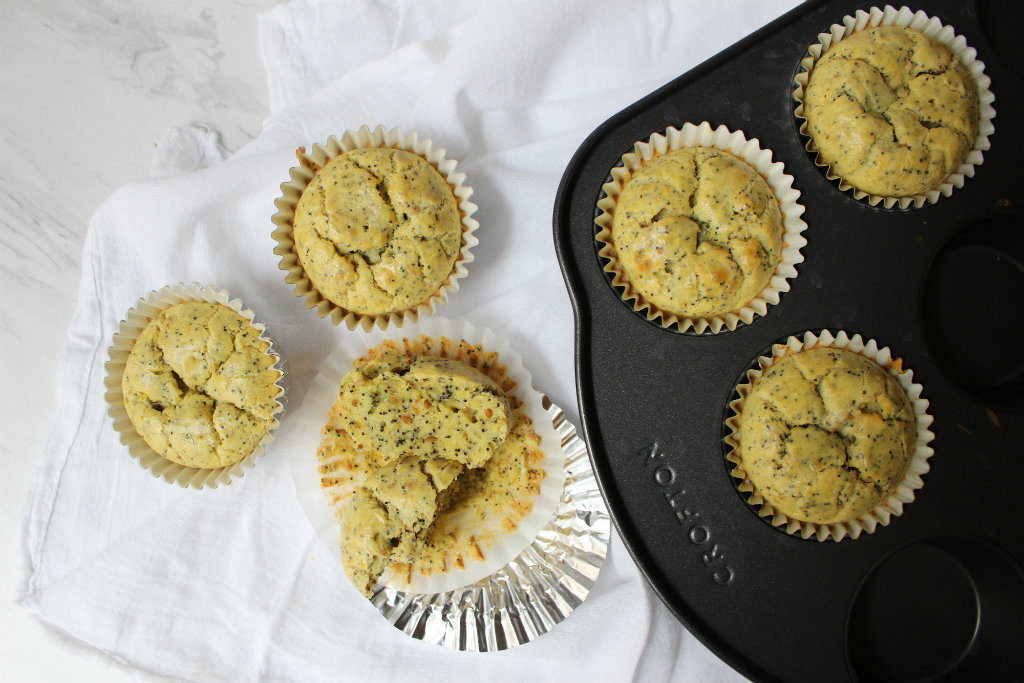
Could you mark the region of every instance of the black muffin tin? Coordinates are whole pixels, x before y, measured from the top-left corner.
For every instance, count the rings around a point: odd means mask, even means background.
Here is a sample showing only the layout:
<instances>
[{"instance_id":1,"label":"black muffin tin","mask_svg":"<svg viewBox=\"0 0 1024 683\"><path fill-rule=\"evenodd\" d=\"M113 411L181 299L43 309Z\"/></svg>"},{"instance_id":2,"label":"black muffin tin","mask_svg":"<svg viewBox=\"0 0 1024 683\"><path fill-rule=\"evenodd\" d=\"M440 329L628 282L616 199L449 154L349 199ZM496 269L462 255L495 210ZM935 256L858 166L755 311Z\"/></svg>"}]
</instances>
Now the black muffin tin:
<instances>
[{"instance_id":1,"label":"black muffin tin","mask_svg":"<svg viewBox=\"0 0 1024 683\"><path fill-rule=\"evenodd\" d=\"M583 433L614 521L633 558L667 606L699 639L744 675L757 680L872 680L1021 679L1024 668L1024 294L1024 62L1017 38L1024 26L1017 3L927 2L912 6L952 26L978 53L995 95L995 133L974 178L937 203L904 210L873 207L828 180L807 151L794 114L794 76L817 35L868 5L850 2L808 2L609 119L584 142L564 173L554 209L554 242L575 310L577 386ZM595 237L596 206L611 169L636 142L673 126L704 121L742 131L784 163L805 208L807 246L790 291L751 324L717 334L678 333L631 310L603 270ZM747 369L777 341L822 329L860 334L890 348L912 370L934 417L934 454L922 488L900 517L857 539L821 542L789 535L760 518L730 477L723 437L728 402Z\"/></svg>"}]
</instances>

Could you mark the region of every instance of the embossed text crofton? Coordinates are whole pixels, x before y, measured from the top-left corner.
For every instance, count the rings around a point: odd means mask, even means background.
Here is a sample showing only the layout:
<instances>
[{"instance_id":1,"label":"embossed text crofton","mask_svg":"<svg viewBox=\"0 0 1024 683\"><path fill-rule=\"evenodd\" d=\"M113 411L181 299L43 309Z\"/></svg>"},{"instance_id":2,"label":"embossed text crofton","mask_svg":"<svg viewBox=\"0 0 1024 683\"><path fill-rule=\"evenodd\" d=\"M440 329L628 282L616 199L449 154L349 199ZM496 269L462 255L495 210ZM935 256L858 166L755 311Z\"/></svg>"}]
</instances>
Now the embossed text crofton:
<instances>
[{"instance_id":1,"label":"embossed text crofton","mask_svg":"<svg viewBox=\"0 0 1024 683\"><path fill-rule=\"evenodd\" d=\"M1024 61L1018 40L1024 21L1024 5L1002 2L925 0L907 9L836 0L806 3L609 119L584 142L565 171L554 206L554 243L575 311L577 385L583 430L604 496L626 546L658 594L684 625L739 672L755 680L1018 680L1024 618L1024 537L1020 491L1024 482L1024 182ZM807 226L798 275L765 314L714 335L651 322L620 296L599 252L597 208L612 168L639 142L671 127L706 122L754 137L792 177ZM791 533L760 506L748 504L749 491L731 473L726 423L737 388L778 343L806 335L839 335L848 332L890 350L893 370L911 370L930 419L932 453L923 472L908 473L924 482L870 533L834 536ZM928 201L872 205L840 187L808 150L795 97L813 45L874 24L898 23L935 36L975 59L989 134L972 151L971 167ZM921 71L922 79L941 73L941 68Z\"/></svg>"}]
</instances>

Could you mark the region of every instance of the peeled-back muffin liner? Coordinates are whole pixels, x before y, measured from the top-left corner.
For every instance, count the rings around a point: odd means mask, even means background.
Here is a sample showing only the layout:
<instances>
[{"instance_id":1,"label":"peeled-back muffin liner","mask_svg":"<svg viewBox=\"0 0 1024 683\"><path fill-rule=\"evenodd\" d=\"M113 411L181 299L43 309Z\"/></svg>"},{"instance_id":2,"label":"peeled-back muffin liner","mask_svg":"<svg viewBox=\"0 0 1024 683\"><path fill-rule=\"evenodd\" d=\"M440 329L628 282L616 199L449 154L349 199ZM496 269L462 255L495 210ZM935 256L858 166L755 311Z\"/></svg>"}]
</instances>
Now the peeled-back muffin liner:
<instances>
[{"instance_id":1,"label":"peeled-back muffin liner","mask_svg":"<svg viewBox=\"0 0 1024 683\"><path fill-rule=\"evenodd\" d=\"M818 42L809 46L807 55L800 62L801 69L795 76L793 97L797 104L794 112L800 123L799 130L806 140L806 149L814 155L815 164L826 169L826 178L839 181L839 190L851 191L856 200L866 199L872 207L882 203L886 209L898 205L901 210L913 206L918 209L926 203L936 203L941 196L950 196L955 189L962 188L967 177L973 177L977 166L983 164L984 152L990 148L989 136L994 133L993 120L996 114L992 104L995 98L990 89L991 80L984 72L984 63L977 59L977 50L968 46L965 38L956 34L952 26L944 26L938 18L930 17L922 11L915 12L903 5L899 10L887 4L884 9L858 10L853 16L845 15L841 24L833 24L828 31L818 35ZM821 160L817 147L809 133L804 113L804 92L815 64L830 47L858 31L879 26L899 26L916 30L945 44L960 58L977 84L979 111L978 131L974 144L962 164L936 187L918 195L891 197L870 194L856 188L833 171L830 165Z\"/></svg>"},{"instance_id":2,"label":"peeled-back muffin liner","mask_svg":"<svg viewBox=\"0 0 1024 683\"><path fill-rule=\"evenodd\" d=\"M740 396L729 404L730 413L726 421L727 434L724 441L729 448L726 459L732 466L731 475L738 480L739 491L748 494L746 502L757 509L758 515L790 534L806 539L814 537L820 542L831 539L837 542L848 536L855 540L862 534L873 534L877 527L888 525L893 517L902 515L904 506L914 501L916 491L923 487L922 476L930 470L929 459L935 451L929 445L935 435L928 429L934 420L927 411L929 402L921 397L922 387L913 381L913 372L903 368L902 359L892 357L889 347L879 347L875 340L864 341L860 335L839 331L834 335L826 329L818 335L809 331L800 338L791 335L784 343L773 344L770 355L757 358L758 367L747 370L746 381L735 388ZM793 519L778 511L759 494L745 472L738 452L740 423L743 404L753 385L774 363L791 354L808 349L828 347L842 349L856 353L876 363L897 380L911 402L916 422L916 445L903 478L885 500L864 515L849 521L827 524L819 524Z\"/></svg>"},{"instance_id":3,"label":"peeled-back muffin liner","mask_svg":"<svg viewBox=\"0 0 1024 683\"><path fill-rule=\"evenodd\" d=\"M290 423L280 434L279 446L289 454L298 497L320 538L340 563L340 523L343 507L336 502L336 493L322 487L317 452L331 408L337 400L340 382L354 366L355 361L386 340L402 343L405 338L415 343L423 336L439 342L442 337L481 345L484 352L497 352L499 364L506 366L506 375L517 384L512 392L523 404L523 409L532 422L532 429L540 438L540 447L545 457L540 466L545 475L531 511L520 522L515 530L496 539L493 545L483 548L485 559L465 562L464 568L426 576L415 572L399 574L391 568L385 572L375 592L385 589L415 594L440 594L470 586L494 574L528 548L555 516L566 479L565 464L567 454L561 446L563 442L544 406L545 397L532 387L531 376L507 340L484 328L478 328L467 322L432 316L393 331L373 330L364 335L345 335L323 363L300 406L294 409Z\"/></svg>"},{"instance_id":4,"label":"peeled-back muffin liner","mask_svg":"<svg viewBox=\"0 0 1024 683\"><path fill-rule=\"evenodd\" d=\"M486 652L505 650L533 640L552 629L571 614L586 598L596 581L607 553L610 534L610 520L585 445L560 408L545 399L547 414L560 438L561 449L565 457L565 479L556 515L537 535L533 542L515 558L487 577L469 586L442 593L418 594L383 587L372 596L371 602L390 623L411 637L459 651Z\"/></svg>"},{"instance_id":5,"label":"peeled-back muffin liner","mask_svg":"<svg viewBox=\"0 0 1024 683\"><path fill-rule=\"evenodd\" d=\"M266 331L265 325L254 320L254 312L244 307L240 299L232 299L228 291L194 282L188 285L181 283L165 286L142 297L126 314L113 338L108 352L109 360L105 365L105 398L113 425L132 458L152 475L185 488L200 489L229 485L231 479L244 477L244 470L255 466L255 459L264 455L267 447L274 439L274 431L278 428L285 395L284 362ZM128 357L136 341L146 326L164 310L186 301L200 301L224 305L242 316L259 332L259 339L269 344L266 354L275 359L274 369L280 374L275 384L280 390L275 400L277 404L267 433L254 450L238 462L218 468L209 469L189 467L167 459L151 448L136 430L125 409L122 388L122 379Z\"/></svg>"},{"instance_id":6,"label":"peeled-back muffin liner","mask_svg":"<svg viewBox=\"0 0 1024 683\"><path fill-rule=\"evenodd\" d=\"M467 275L466 265L475 259L470 250L479 243L474 234L479 224L472 216L479 207L468 200L474 191L464 183L465 173L456 172L456 160L445 158L445 150L433 148L432 140L419 138L416 132L403 133L399 127L386 131L381 125L372 131L365 124L356 131L346 130L340 138L331 136L325 145L315 143L309 153L303 147L296 151L301 164L290 169L290 180L280 186L282 194L274 203L278 210L271 219L275 226L272 236L277 243L274 253L280 256L279 268L287 272L286 283L294 285L296 296L305 297L306 308L315 308L319 318L330 316L335 326L344 322L350 331L360 327L367 331L374 327L386 330L390 324L400 328L407 321L415 322L423 315L434 315L437 305L447 303L449 295L459 290L458 280ZM319 169L343 153L359 148L389 148L405 150L421 157L431 164L447 182L457 203L462 227L460 252L448 277L428 299L410 308L377 315L365 315L345 309L320 293L304 271L295 248L292 223L296 206L304 190Z\"/></svg>"},{"instance_id":7,"label":"peeled-back muffin liner","mask_svg":"<svg viewBox=\"0 0 1024 683\"><path fill-rule=\"evenodd\" d=\"M768 306L778 304L781 293L790 291L789 280L797 276L796 265L803 261L801 250L807 243L802 234L807 226L801 217L805 209L798 201L801 193L792 187L793 177L786 174L782 162L772 162L772 151L762 149L756 137L748 140L742 132L730 130L723 125L713 130L707 121L697 125L686 123L681 130L670 126L665 133L655 133L648 140L634 143L634 151L623 155L622 164L611 169L611 180L602 186L603 194L597 205L600 211L595 220L600 229L595 236L601 247L598 255L608 260L603 269L613 276L612 285L622 288L621 296L638 312L645 312L649 322L660 318L662 327L669 328L675 325L680 333L693 329L696 334L717 333L723 329L734 330L742 323L749 324L758 316L766 316ZM778 201L782 219L782 248L778 265L764 289L752 300L738 310L717 316L705 317L678 316L655 306L634 288L620 266L612 235L612 223L618 198L633 175L647 162L673 151L692 147L714 148L729 153L747 163L767 182Z\"/></svg>"}]
</instances>

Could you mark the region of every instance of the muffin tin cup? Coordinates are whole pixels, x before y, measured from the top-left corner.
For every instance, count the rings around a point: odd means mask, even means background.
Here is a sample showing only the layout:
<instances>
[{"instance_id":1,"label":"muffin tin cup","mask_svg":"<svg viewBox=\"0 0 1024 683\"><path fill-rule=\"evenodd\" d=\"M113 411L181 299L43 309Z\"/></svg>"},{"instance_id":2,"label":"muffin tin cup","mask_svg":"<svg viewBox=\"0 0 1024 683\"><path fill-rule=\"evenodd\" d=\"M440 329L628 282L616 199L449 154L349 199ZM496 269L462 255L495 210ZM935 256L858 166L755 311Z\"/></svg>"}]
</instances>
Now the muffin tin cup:
<instances>
[{"instance_id":1,"label":"muffin tin cup","mask_svg":"<svg viewBox=\"0 0 1024 683\"><path fill-rule=\"evenodd\" d=\"M435 149L430 139L420 139L415 132L403 133L399 127L388 130L379 125L372 131L365 125L354 131L346 131L338 138L332 135L324 146L316 142L308 153L303 147L296 151L301 165L290 168L290 180L280 186L282 195L274 201L278 211L271 218L275 226L272 236L277 244L273 252L280 256L279 268L287 273L285 282L294 286L296 296L305 298L307 308L314 309L320 318L329 316L335 325L343 323L352 331L358 327L366 331L376 327L386 330L391 324L399 328L408 321L414 322L424 315L434 315L437 305L447 303L449 295L459 290L459 280L467 275L466 265L473 261L472 248L479 243L474 234L479 224L472 216L479 207L468 200L474 190L464 184L466 174L456 171L456 160L445 158L445 149ZM405 150L421 157L433 166L447 182L457 203L462 227L462 238L460 252L447 279L425 300L410 308L377 315L367 315L348 310L322 295L308 277L300 261L294 244L292 223L296 206L304 190L318 169L345 152L362 148L389 148Z\"/></svg>"},{"instance_id":2,"label":"muffin tin cup","mask_svg":"<svg viewBox=\"0 0 1024 683\"><path fill-rule=\"evenodd\" d=\"M995 98L990 89L991 80L984 72L985 64L976 58L976 50L968 46L965 38L955 33L954 29L922 11L915 12L904 6L898 10L888 5L883 9L875 7L844 16L841 24L834 24L825 32L818 35L819 41L808 48L808 54L800 63L801 68L794 78L793 98L797 103L794 113L798 120L800 133L806 138L806 150L813 154L815 164L826 169L826 177L833 181L839 180L839 190L852 192L855 199L867 201L872 207L881 203L885 208L920 208L926 203L935 203L943 196L949 197L955 190L964 186L965 179L974 176L976 168L983 163L985 151L990 149L989 137L994 133L995 110L992 105ZM973 146L960 166L946 177L938 186L922 194L896 197L870 194L855 187L833 171L830 165L821 160L817 147L810 135L804 113L804 93L812 70L817 62L830 47L859 31L879 26L899 26L914 29L947 45L962 61L977 84L979 111L978 132Z\"/></svg>"},{"instance_id":3,"label":"muffin tin cup","mask_svg":"<svg viewBox=\"0 0 1024 683\"><path fill-rule=\"evenodd\" d=\"M467 561L463 568L425 576L414 571L407 575L390 569L383 575L375 593L385 588L410 594L433 594L450 592L473 584L492 575L530 546L556 513L566 476L563 440L554 429L551 416L546 412L545 397L533 388L531 375L510 343L486 328L479 328L467 322L431 316L405 326L399 331L372 330L366 335L346 335L327 358L282 436L282 447L289 453L298 496L319 537L340 561L340 522L346 499L343 493L322 485L317 452L328 415L335 402L342 379L368 351L390 341L401 347L407 340L415 346L423 335L433 341L427 355L441 355L439 342L444 338L480 345L485 352L496 352L499 363L506 367L506 376L516 384L510 392L522 402L522 409L531 420L533 430L540 438L540 447L545 457L541 464L545 476L531 510L519 523L514 531L496 537L492 543L483 547L485 559L477 561Z\"/></svg>"},{"instance_id":4,"label":"muffin tin cup","mask_svg":"<svg viewBox=\"0 0 1024 683\"><path fill-rule=\"evenodd\" d=\"M901 359L893 358L888 347L879 347L875 339L864 342L859 334L850 335L843 330L834 334L825 329L819 335L809 331L800 338L791 335L784 343L772 345L771 355L757 358L757 367L746 372L746 381L736 387L739 397L729 404L730 414L726 421L728 433L725 440L729 448L726 458L732 467L730 475L739 480L737 488L747 496L747 503L757 509L757 513L772 525L804 539L814 538L821 542L829 540L840 541L847 537L857 539L863 534L873 534L877 527L888 525L893 518L903 514L904 506L914 501L915 493L924 486L922 476L929 471L929 459L934 452L930 445L935 436L929 428L933 421L928 412L928 401L921 397L922 387L913 381L913 371L903 369ZM874 362L897 379L909 398L915 415L916 429L916 444L905 474L891 494L872 510L853 520L828 524L819 524L793 519L777 510L761 496L747 476L738 453L739 419L745 399L754 384L774 363L791 354L808 349L832 347L854 352Z\"/></svg>"},{"instance_id":5,"label":"muffin tin cup","mask_svg":"<svg viewBox=\"0 0 1024 683\"><path fill-rule=\"evenodd\" d=\"M622 156L622 165L611 169L612 180L602 185L603 195L598 202L599 213L594 221L600 229L595 237L600 246L599 255L608 260L603 269L612 275L612 285L622 288L623 301L632 302L634 311L645 314L648 321L657 321L665 328L675 327L679 332L710 333L716 334L723 330L734 330L741 324L751 324L757 316L766 316L769 305L778 304L781 294L790 290L790 280L797 276L796 266L804 260L800 250L808 243L802 234L807 226L801 217L805 209L798 201L801 193L792 187L793 177L786 174L782 162L773 162L771 150L762 149L757 138L749 139L740 131L731 131L723 125L713 129L708 121L699 124L685 123L680 130L672 126L663 133L654 133L648 140L634 143L634 151ZM779 262L767 285L755 298L739 309L722 315L703 317L680 316L657 307L634 288L620 266L612 236L612 223L617 201L629 180L648 161L676 150L693 147L713 148L729 153L747 163L767 182L779 204L782 220L782 248Z\"/></svg>"},{"instance_id":6,"label":"muffin tin cup","mask_svg":"<svg viewBox=\"0 0 1024 683\"><path fill-rule=\"evenodd\" d=\"M196 490L229 485L232 479L241 478L245 470L254 466L256 459L265 455L267 446L274 440L274 431L278 428L286 391L283 361L266 332L265 325L255 321L253 311L243 307L242 301L236 298L232 299L228 291L195 283L187 285L181 283L165 286L141 298L126 314L113 338L108 352L109 360L105 365L104 394L115 431L119 434L121 443L127 446L130 456L152 475L169 483ZM277 406L272 415L272 421L268 432L253 451L238 462L218 468L207 469L190 467L171 461L153 450L136 430L125 409L122 387L122 379L127 359L138 337L149 323L163 310L187 301L200 301L224 305L245 318L260 334L259 339L270 344L266 353L274 358L279 377L276 383L280 390L276 399Z\"/></svg>"}]
</instances>

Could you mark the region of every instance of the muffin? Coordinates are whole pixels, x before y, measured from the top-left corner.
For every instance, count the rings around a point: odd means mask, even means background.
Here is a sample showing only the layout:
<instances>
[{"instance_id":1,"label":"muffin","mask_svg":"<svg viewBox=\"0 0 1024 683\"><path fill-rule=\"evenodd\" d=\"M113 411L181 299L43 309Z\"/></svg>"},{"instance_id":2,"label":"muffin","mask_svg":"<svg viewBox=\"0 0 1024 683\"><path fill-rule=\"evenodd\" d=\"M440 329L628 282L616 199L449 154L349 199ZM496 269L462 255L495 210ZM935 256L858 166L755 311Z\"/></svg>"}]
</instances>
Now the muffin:
<instances>
[{"instance_id":1,"label":"muffin","mask_svg":"<svg viewBox=\"0 0 1024 683\"><path fill-rule=\"evenodd\" d=\"M277 399L283 390L276 384L281 375L267 340L241 314L221 304L203 301L185 301L161 311L140 333L126 359L121 381L124 408L135 430L156 453L171 461L190 468L207 469L222 468L238 462L257 449L275 422L274 414L281 408Z\"/></svg>"},{"instance_id":2,"label":"muffin","mask_svg":"<svg viewBox=\"0 0 1024 683\"><path fill-rule=\"evenodd\" d=\"M303 147L298 150L300 166L290 169L291 181L282 185L283 196L276 201L279 210L273 218L280 267L289 273L286 279L321 317L330 314L335 325L344 320L349 328L400 325L407 318L433 312L435 304L446 302L448 293L458 289L457 280L465 275L477 223L470 217L477 207L466 200L473 190L462 185L464 175L454 172L455 162L444 158L444 150L432 150L430 140L420 141L414 133L405 136L398 128L385 132L381 126L371 133L365 126L356 132L346 132L340 140L332 137L325 146L315 145L308 155Z\"/></svg>"},{"instance_id":3,"label":"muffin","mask_svg":"<svg viewBox=\"0 0 1024 683\"><path fill-rule=\"evenodd\" d=\"M819 337L808 331L801 341L794 337L773 347L772 357L758 358L761 369L748 371L748 381L738 387L739 398L732 402L726 442L732 449L727 455L741 491L751 493L748 502L776 526L786 525L788 533L840 540L848 535L854 538L902 513L902 505L913 500L915 490L921 488L931 451L927 402L920 398L921 388L898 359L892 359L888 349L842 332L835 336L826 331Z\"/></svg>"},{"instance_id":4,"label":"muffin","mask_svg":"<svg viewBox=\"0 0 1024 683\"><path fill-rule=\"evenodd\" d=\"M978 130L979 101L976 83L959 57L947 45L914 29L900 26L876 26L855 33L827 50L811 71L804 97L804 116L821 161L830 166L835 174L865 193L886 197L914 196L937 186L963 163L974 144Z\"/></svg>"},{"instance_id":5,"label":"muffin","mask_svg":"<svg viewBox=\"0 0 1024 683\"><path fill-rule=\"evenodd\" d=\"M603 186L605 195L599 202L597 242L614 286L621 287L622 298L650 320L661 318L662 327L676 326L681 331L730 330L767 312L768 303L778 303L780 293L789 289L788 279L796 276L795 265L801 261L800 249L806 242L800 233L806 227L791 179L759 144L721 126L714 130L705 122L653 135L649 142L637 143L634 152L623 156L623 165L612 169L612 180Z\"/></svg>"},{"instance_id":6,"label":"muffin","mask_svg":"<svg viewBox=\"0 0 1024 683\"><path fill-rule=\"evenodd\" d=\"M480 467L490 458L495 448L505 440L509 429L510 407L507 399L499 386L482 372L463 363L444 358L414 357L401 355L364 363L350 372L342 381L339 393L344 430L357 450L372 454L379 460L392 460L401 455L413 455L425 460L446 459L462 463L468 467Z\"/></svg>"},{"instance_id":7,"label":"muffin","mask_svg":"<svg viewBox=\"0 0 1024 683\"><path fill-rule=\"evenodd\" d=\"M832 348L813 348L789 355L772 365L751 387L740 414L739 457L748 478L764 499L789 518L819 524L830 524L858 518L878 505L890 494L910 463L916 443L915 415L908 397L894 377L873 362L853 352Z\"/></svg>"},{"instance_id":8,"label":"muffin","mask_svg":"<svg viewBox=\"0 0 1024 683\"><path fill-rule=\"evenodd\" d=\"M612 236L623 272L638 292L651 304L678 316L707 318L740 309L761 292L774 272L781 252L782 221L778 203L767 184L748 164L725 152L706 148L688 148L671 152L644 165L627 184L619 198L612 224Z\"/></svg>"},{"instance_id":9,"label":"muffin","mask_svg":"<svg viewBox=\"0 0 1024 683\"><path fill-rule=\"evenodd\" d=\"M379 315L415 307L440 288L449 275L459 252L462 230L456 201L444 178L424 159L404 150L369 148L348 151L317 171L299 199L293 223L295 244L299 260L317 291L338 305L361 315Z\"/></svg>"},{"instance_id":10,"label":"muffin","mask_svg":"<svg viewBox=\"0 0 1024 683\"><path fill-rule=\"evenodd\" d=\"M329 491L341 526L341 562L354 586L368 597L386 570L396 579L410 582L414 572L423 576L465 567L468 561L486 559L487 548L501 535L511 533L531 510L544 476L540 442L497 356L474 346L442 338L439 343L428 339L400 344L387 342L371 349L342 380L318 449L322 487Z\"/></svg>"}]
</instances>

